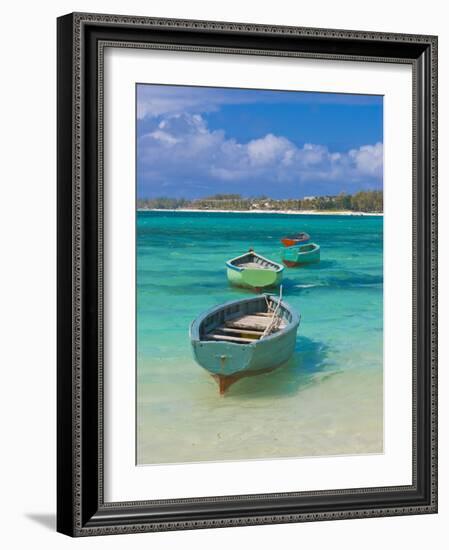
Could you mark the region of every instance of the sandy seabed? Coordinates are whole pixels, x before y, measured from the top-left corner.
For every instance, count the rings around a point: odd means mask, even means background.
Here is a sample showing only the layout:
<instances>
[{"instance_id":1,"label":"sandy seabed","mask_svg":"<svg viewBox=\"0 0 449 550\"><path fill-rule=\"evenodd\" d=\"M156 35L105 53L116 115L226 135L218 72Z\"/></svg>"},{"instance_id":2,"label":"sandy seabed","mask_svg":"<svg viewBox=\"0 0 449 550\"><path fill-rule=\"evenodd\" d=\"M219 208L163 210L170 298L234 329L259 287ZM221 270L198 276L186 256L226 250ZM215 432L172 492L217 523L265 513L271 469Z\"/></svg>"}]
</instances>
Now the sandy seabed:
<instances>
[{"instance_id":1,"label":"sandy seabed","mask_svg":"<svg viewBox=\"0 0 449 550\"><path fill-rule=\"evenodd\" d=\"M377 369L355 370L321 374L303 386L294 384L288 365L271 373L242 380L235 384L224 397L220 397L215 381L206 373L195 382L182 384L174 401L166 401L163 397L157 402L145 402L145 384L141 384L138 414L139 441L137 463L144 464L256 459L365 454L383 453L383 393L382 372ZM195 406L188 411L179 406L184 392L195 393Z\"/></svg>"}]
</instances>

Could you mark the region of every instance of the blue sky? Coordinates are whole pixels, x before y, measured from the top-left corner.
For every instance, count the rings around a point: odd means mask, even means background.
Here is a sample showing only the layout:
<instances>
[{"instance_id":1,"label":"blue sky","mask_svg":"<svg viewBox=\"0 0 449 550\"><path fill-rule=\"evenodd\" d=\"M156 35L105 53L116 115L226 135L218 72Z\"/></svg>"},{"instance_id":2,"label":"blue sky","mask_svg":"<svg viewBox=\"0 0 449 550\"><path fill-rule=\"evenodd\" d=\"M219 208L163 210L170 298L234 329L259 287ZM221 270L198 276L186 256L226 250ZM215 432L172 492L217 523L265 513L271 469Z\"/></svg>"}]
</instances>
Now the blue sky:
<instances>
[{"instance_id":1,"label":"blue sky","mask_svg":"<svg viewBox=\"0 0 449 550\"><path fill-rule=\"evenodd\" d=\"M275 198L296 198L313 195L351 193L364 189L382 189L383 177L383 97L365 95L174 86L139 84L137 88L137 190L139 198L170 197L197 198L217 193L239 193L245 196L266 195Z\"/></svg>"}]
</instances>

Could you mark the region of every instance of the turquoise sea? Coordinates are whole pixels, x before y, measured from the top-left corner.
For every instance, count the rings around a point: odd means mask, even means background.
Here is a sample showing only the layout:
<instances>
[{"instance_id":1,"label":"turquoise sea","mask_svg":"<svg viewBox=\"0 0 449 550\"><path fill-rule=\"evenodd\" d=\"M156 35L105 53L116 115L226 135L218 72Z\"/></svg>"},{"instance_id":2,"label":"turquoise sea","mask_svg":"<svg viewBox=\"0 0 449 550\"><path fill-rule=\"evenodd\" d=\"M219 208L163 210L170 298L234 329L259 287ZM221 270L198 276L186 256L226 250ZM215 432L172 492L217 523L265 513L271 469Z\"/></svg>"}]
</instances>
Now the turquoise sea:
<instances>
[{"instance_id":1,"label":"turquoise sea","mask_svg":"<svg viewBox=\"0 0 449 550\"><path fill-rule=\"evenodd\" d=\"M137 463L144 464L377 453L383 450L383 216L367 216L169 212L138 211L137 220ZM301 268L284 269L283 298L301 314L295 355L287 365L271 373L241 380L232 386L224 397L220 397L216 381L193 360L188 331L190 322L203 311L216 304L248 295L248 291L228 286L224 261L252 249L278 262L280 258L280 236L306 230L321 247L321 263Z\"/></svg>"}]
</instances>

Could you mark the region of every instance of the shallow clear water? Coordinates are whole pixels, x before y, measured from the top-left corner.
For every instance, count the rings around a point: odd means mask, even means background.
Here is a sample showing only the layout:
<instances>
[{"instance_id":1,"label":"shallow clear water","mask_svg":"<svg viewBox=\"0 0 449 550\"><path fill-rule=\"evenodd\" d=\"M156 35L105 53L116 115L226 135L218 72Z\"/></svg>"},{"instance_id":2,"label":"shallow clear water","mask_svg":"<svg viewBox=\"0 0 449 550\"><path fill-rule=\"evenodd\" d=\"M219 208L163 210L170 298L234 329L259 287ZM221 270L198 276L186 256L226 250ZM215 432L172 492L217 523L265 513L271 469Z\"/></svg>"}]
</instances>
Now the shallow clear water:
<instances>
[{"instance_id":1,"label":"shallow clear water","mask_svg":"<svg viewBox=\"0 0 449 550\"><path fill-rule=\"evenodd\" d=\"M138 428L137 463L156 463L347 454L382 452L383 258L383 218L350 216L156 212L137 212L137 418ZM249 295L248 291L228 286L224 261L252 249L276 262L280 260L280 239L284 234L306 230L321 247L321 262L307 267L284 269L283 298L302 315L295 354L287 365L271 373L245 379L235 383L223 398L219 396L216 381L193 360L188 332L190 322L208 307Z\"/></svg>"}]
</instances>

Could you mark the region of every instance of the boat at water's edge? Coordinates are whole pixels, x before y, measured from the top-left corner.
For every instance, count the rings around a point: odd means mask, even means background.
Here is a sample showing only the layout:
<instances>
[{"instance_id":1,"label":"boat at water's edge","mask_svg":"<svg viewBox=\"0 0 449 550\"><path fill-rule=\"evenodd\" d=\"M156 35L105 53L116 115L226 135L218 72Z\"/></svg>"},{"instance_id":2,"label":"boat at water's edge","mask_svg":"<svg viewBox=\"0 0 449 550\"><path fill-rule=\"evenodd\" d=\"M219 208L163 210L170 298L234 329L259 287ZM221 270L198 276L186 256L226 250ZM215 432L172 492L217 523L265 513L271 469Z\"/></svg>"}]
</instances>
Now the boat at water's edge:
<instances>
[{"instance_id":1,"label":"boat at water's edge","mask_svg":"<svg viewBox=\"0 0 449 550\"><path fill-rule=\"evenodd\" d=\"M190 326L190 338L195 360L216 379L219 385L220 394L224 394L228 387L241 378L271 371L285 364L294 353L300 317L290 306L279 298L268 295L259 296L233 301L218 305L201 314Z\"/></svg>"},{"instance_id":2,"label":"boat at water's edge","mask_svg":"<svg viewBox=\"0 0 449 550\"><path fill-rule=\"evenodd\" d=\"M290 247L281 248L281 254L282 262L288 267L295 267L308 264L320 262L320 246L315 243L308 243L308 244Z\"/></svg>"},{"instance_id":3,"label":"boat at water's edge","mask_svg":"<svg viewBox=\"0 0 449 550\"><path fill-rule=\"evenodd\" d=\"M226 261L227 275L228 280L232 285L259 290L278 286L281 283L284 269L283 265L268 259L251 250L248 252L235 258Z\"/></svg>"}]
</instances>

